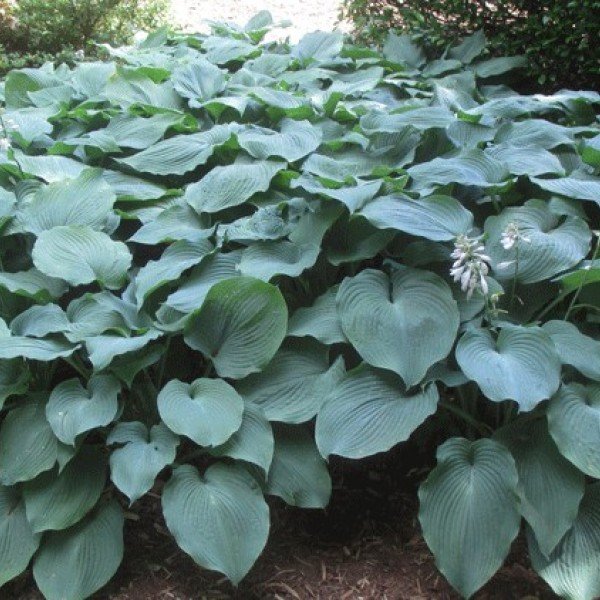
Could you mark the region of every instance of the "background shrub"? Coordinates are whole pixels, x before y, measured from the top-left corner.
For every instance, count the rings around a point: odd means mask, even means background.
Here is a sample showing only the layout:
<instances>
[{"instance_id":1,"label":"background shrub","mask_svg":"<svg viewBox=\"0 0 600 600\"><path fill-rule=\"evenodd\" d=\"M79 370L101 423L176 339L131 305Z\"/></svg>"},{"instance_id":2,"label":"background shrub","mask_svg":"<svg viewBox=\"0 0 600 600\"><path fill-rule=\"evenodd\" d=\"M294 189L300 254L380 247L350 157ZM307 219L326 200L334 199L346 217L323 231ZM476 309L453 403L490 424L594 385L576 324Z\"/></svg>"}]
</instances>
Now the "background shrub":
<instances>
[{"instance_id":1,"label":"background shrub","mask_svg":"<svg viewBox=\"0 0 600 600\"><path fill-rule=\"evenodd\" d=\"M411 32L431 48L443 47L467 34L482 29L490 41L490 50L495 55L525 54L529 62L529 73L534 81L549 88L571 87L576 89L595 88L600 74L600 47L596 42L600 29L600 0L567 1L563 0L494 0L483 3L477 0L343 0L342 16L354 22L357 34L363 41L382 42L391 27Z\"/></svg>"},{"instance_id":2,"label":"background shrub","mask_svg":"<svg viewBox=\"0 0 600 600\"><path fill-rule=\"evenodd\" d=\"M128 43L136 31L152 29L165 22L167 17L168 0L54 0L50 2L43 0L20 0L16 2L0 1L0 72L5 72L12 68L38 65L50 60L73 62L75 50L84 49L87 55L96 53L95 42L105 42L117 45Z\"/></svg>"}]
</instances>

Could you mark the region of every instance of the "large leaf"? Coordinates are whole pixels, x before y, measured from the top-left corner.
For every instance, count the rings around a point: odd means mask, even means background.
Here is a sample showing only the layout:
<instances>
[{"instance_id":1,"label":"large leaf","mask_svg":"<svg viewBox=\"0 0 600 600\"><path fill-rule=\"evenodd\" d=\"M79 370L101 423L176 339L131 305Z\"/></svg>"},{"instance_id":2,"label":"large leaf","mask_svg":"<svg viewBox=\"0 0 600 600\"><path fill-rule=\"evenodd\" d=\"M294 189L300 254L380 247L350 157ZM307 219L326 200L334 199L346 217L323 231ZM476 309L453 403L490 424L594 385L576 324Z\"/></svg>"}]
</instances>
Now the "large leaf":
<instances>
[{"instance_id":1,"label":"large leaf","mask_svg":"<svg viewBox=\"0 0 600 600\"><path fill-rule=\"evenodd\" d=\"M239 379L254 372L262 370L275 354L285 335L287 324L287 307L279 290L270 284L248 277L237 277L216 283L208 293L199 311L193 315L186 326L184 340L190 347L201 352L212 361L218 374L222 377Z\"/></svg>"},{"instance_id":2,"label":"large leaf","mask_svg":"<svg viewBox=\"0 0 600 600\"><path fill-rule=\"evenodd\" d=\"M485 396L491 400L497 402L512 400L518 403L520 412L532 410L537 404L553 395L560 385L560 360L550 337L541 328L533 327L508 326L501 329L496 340L487 329L470 329L459 340L456 350L456 358L465 375L476 382Z\"/></svg>"},{"instance_id":3,"label":"large leaf","mask_svg":"<svg viewBox=\"0 0 600 600\"><path fill-rule=\"evenodd\" d=\"M327 457L331 454L358 459L388 450L397 444L408 439L411 434L432 414L436 411L439 395L435 384L429 384L421 390L414 392L408 392L399 377L393 373L373 368L364 364L348 372L344 378L325 396L324 403L317 416L316 431L316 441L322 456Z\"/></svg>"},{"instance_id":4,"label":"large leaf","mask_svg":"<svg viewBox=\"0 0 600 600\"><path fill-rule=\"evenodd\" d=\"M107 437L107 444L122 444L123 446L112 451L110 459L111 480L133 503L151 489L157 476L162 469L174 462L179 439L162 423L151 427L150 432L142 422L119 422Z\"/></svg>"},{"instance_id":5,"label":"large leaf","mask_svg":"<svg viewBox=\"0 0 600 600\"><path fill-rule=\"evenodd\" d=\"M508 447L515 461L519 477L520 512L531 526L538 544L545 556L550 554L575 520L584 491L585 484L584 475L579 471L560 454L548 431L548 427L545 417L533 420L529 419L515 421L499 430L495 435L495 439Z\"/></svg>"},{"instance_id":6,"label":"large leaf","mask_svg":"<svg viewBox=\"0 0 600 600\"><path fill-rule=\"evenodd\" d=\"M118 412L118 395L121 389L120 382L110 375L93 375L87 383L87 389L83 387L78 379L70 379L58 384L51 393L46 409L46 416L56 436L65 444L74 445L76 440L77 436L90 430L108 425L116 416Z\"/></svg>"},{"instance_id":7,"label":"large leaf","mask_svg":"<svg viewBox=\"0 0 600 600\"><path fill-rule=\"evenodd\" d=\"M253 374L237 383L236 388L245 400L259 405L269 420L290 423L300 423L312 419L317 413L326 395L337 383L343 374L343 365L338 362L331 367L329 365L327 348L312 340L288 340L277 353L269 364L259 373Z\"/></svg>"},{"instance_id":8,"label":"large leaf","mask_svg":"<svg viewBox=\"0 0 600 600\"><path fill-rule=\"evenodd\" d=\"M552 193L580 200L593 201L600 205L599 196L600 198L600 182L596 179L570 176L553 179L544 179L537 177L532 177L531 181L536 184L541 188Z\"/></svg>"},{"instance_id":9,"label":"large leaf","mask_svg":"<svg viewBox=\"0 0 600 600\"><path fill-rule=\"evenodd\" d=\"M515 277L521 282L527 284L542 281L574 266L588 254L592 234L585 222L577 217L562 217L552 212L547 203L537 200L530 200L523 206L506 208L500 215L489 217L485 223L485 231L488 236L486 251L490 257L495 276L500 279L511 279ZM516 226L520 236L515 243L519 246L506 250L502 244L502 235L510 226Z\"/></svg>"},{"instance_id":10,"label":"large leaf","mask_svg":"<svg viewBox=\"0 0 600 600\"><path fill-rule=\"evenodd\" d=\"M163 511L167 525L180 547L203 567L222 572L236 585L243 578L264 548L269 531L269 509L255 480L241 467L218 463L208 468L202 478L193 466L185 465L177 468L165 486L162 496Z\"/></svg>"},{"instance_id":11,"label":"large leaf","mask_svg":"<svg viewBox=\"0 0 600 600\"><path fill-rule=\"evenodd\" d=\"M460 438L452 438L438 448L437 455L438 464L419 489L420 508L419 518L427 544L435 556L437 566L452 585L466 598L471 597L501 566L519 529L520 518L517 491L518 475L514 461L508 450L499 443L489 439L483 439L473 442Z\"/></svg>"},{"instance_id":12,"label":"large leaf","mask_svg":"<svg viewBox=\"0 0 600 600\"><path fill-rule=\"evenodd\" d=\"M198 212L214 213L233 206L237 206L244 203L256 193L267 191L274 176L285 167L287 163L272 161L258 161L250 164L237 164L215 167L198 182L190 185L186 191L185 198L190 205Z\"/></svg>"},{"instance_id":13,"label":"large leaf","mask_svg":"<svg viewBox=\"0 0 600 600\"><path fill-rule=\"evenodd\" d=\"M109 289L117 289L124 283L132 258L127 246L121 242L112 240L107 234L94 230L88 226L76 226L72 225L55 227L40 234L33 248L32 255L35 266L45 275L61 278L73 285L81 285L97 281Z\"/></svg>"},{"instance_id":14,"label":"large leaf","mask_svg":"<svg viewBox=\"0 0 600 600\"><path fill-rule=\"evenodd\" d=\"M299 42L293 49L291 53L294 57L304 61L328 61L336 57L341 51L343 44L343 35L339 32L330 32L316 31L303 36Z\"/></svg>"},{"instance_id":15,"label":"large leaf","mask_svg":"<svg viewBox=\"0 0 600 600\"><path fill-rule=\"evenodd\" d=\"M136 288L135 292L138 308L142 307L145 299L155 290L169 282L178 279L184 271L198 264L213 248L212 244L207 240L193 242L182 240L170 245L158 261L150 261L142 268L138 272L135 279Z\"/></svg>"},{"instance_id":16,"label":"large leaf","mask_svg":"<svg viewBox=\"0 0 600 600\"><path fill-rule=\"evenodd\" d=\"M223 380L202 378L188 384L175 379L168 382L158 395L158 409L163 422L174 432L188 437L201 446L217 446L227 441L241 426L244 402L235 389Z\"/></svg>"},{"instance_id":17,"label":"large leaf","mask_svg":"<svg viewBox=\"0 0 600 600\"><path fill-rule=\"evenodd\" d=\"M81 225L100 230L105 227L117 196L103 178L101 170L90 169L85 171L75 179L50 184L41 188L18 214L17 220L23 230L36 234L63 225Z\"/></svg>"},{"instance_id":18,"label":"large leaf","mask_svg":"<svg viewBox=\"0 0 600 600\"><path fill-rule=\"evenodd\" d=\"M561 453L584 473L596 478L600 477L600 384L594 384L586 386L576 383L567 385L563 384L560 390L551 400L548 409L549 430Z\"/></svg>"},{"instance_id":19,"label":"large leaf","mask_svg":"<svg viewBox=\"0 0 600 600\"><path fill-rule=\"evenodd\" d=\"M35 532L65 529L80 521L96 504L104 488L106 481L106 462L99 449L85 444L76 455L59 474L56 470L43 473L32 481L26 483L23 488L23 494L28 521Z\"/></svg>"},{"instance_id":20,"label":"large leaf","mask_svg":"<svg viewBox=\"0 0 600 600\"><path fill-rule=\"evenodd\" d=\"M138 171L159 175L182 175L206 163L216 148L229 140L234 130L230 125L218 125L207 131L189 135L176 136L157 143L128 158L118 161Z\"/></svg>"},{"instance_id":21,"label":"large leaf","mask_svg":"<svg viewBox=\"0 0 600 600\"><path fill-rule=\"evenodd\" d=\"M1 542L0 547L0 587L23 572L27 567L31 558L39 546L41 535L34 532L26 517L25 507L17 488L0 486L0 538Z\"/></svg>"},{"instance_id":22,"label":"large leaf","mask_svg":"<svg viewBox=\"0 0 600 600\"><path fill-rule=\"evenodd\" d=\"M308 431L301 427L281 426L275 428L275 446L272 464L268 474L266 493L278 496L290 505L305 508L325 508L328 504L332 489L332 485L325 461L319 454L312 436Z\"/></svg>"},{"instance_id":23,"label":"large leaf","mask_svg":"<svg viewBox=\"0 0 600 600\"><path fill-rule=\"evenodd\" d=\"M4 419L0 428L0 484L5 485L12 485L16 483L33 479L39 474L52 468L57 460L59 449L59 443L45 417L45 405L42 399L35 399L10 411Z\"/></svg>"},{"instance_id":24,"label":"large leaf","mask_svg":"<svg viewBox=\"0 0 600 600\"><path fill-rule=\"evenodd\" d=\"M290 119L284 119L281 123L279 133L268 129L260 128L245 130L238 135L238 142L243 149L256 159L266 159L272 157L279 157L291 162L296 161L315 151L321 143L322 135L319 129L307 121L298 121Z\"/></svg>"},{"instance_id":25,"label":"large leaf","mask_svg":"<svg viewBox=\"0 0 600 600\"><path fill-rule=\"evenodd\" d=\"M558 595L569 600L591 600L600 594L600 482L588 486L580 506L579 512L573 526L566 534L556 549L548 556L544 556L532 534L528 535L530 557L533 567Z\"/></svg>"},{"instance_id":26,"label":"large leaf","mask_svg":"<svg viewBox=\"0 0 600 600\"><path fill-rule=\"evenodd\" d=\"M377 227L384 229L389 228L394 229L435 241L449 241L461 235L466 235L473 228L473 215L456 200L448 196L433 196L415 200L407 196L393 195L378 197L368 203L359 212Z\"/></svg>"},{"instance_id":27,"label":"large leaf","mask_svg":"<svg viewBox=\"0 0 600 600\"><path fill-rule=\"evenodd\" d=\"M459 322L458 308L446 283L434 273L403 267L394 271L389 278L384 272L369 269L352 278L347 278L341 285L337 296L338 308L344 333L366 362L374 366L395 371L409 387L421 381L430 366L447 356L455 340Z\"/></svg>"},{"instance_id":28,"label":"large leaf","mask_svg":"<svg viewBox=\"0 0 600 600\"><path fill-rule=\"evenodd\" d=\"M600 341L585 335L573 324L566 321L553 320L544 324L543 328L550 336L563 363L572 366L585 376L595 381L600 381Z\"/></svg>"},{"instance_id":29,"label":"large leaf","mask_svg":"<svg viewBox=\"0 0 600 600\"><path fill-rule=\"evenodd\" d=\"M99 508L84 520L71 528L61 531L48 534L34 561L33 574L39 588L48 600L83 600L105 585L115 573L123 557L123 513L117 502L113 500Z\"/></svg>"},{"instance_id":30,"label":"large leaf","mask_svg":"<svg viewBox=\"0 0 600 600\"><path fill-rule=\"evenodd\" d=\"M176 291L169 295L166 301L166 305L173 309L185 313L189 313L199 309L213 285L223 280L238 276L240 271L236 268L239 263L240 255L239 250L228 253L217 253L207 256L202 263L193 269L188 278L183 281Z\"/></svg>"},{"instance_id":31,"label":"large leaf","mask_svg":"<svg viewBox=\"0 0 600 600\"><path fill-rule=\"evenodd\" d=\"M224 456L248 462L258 466L267 474L273 458L274 440L272 428L263 411L257 404L245 402L241 426L225 443L211 450L211 454L215 456Z\"/></svg>"},{"instance_id":32,"label":"large leaf","mask_svg":"<svg viewBox=\"0 0 600 600\"><path fill-rule=\"evenodd\" d=\"M330 344L346 342L346 338L342 330L341 323L338 313L336 299L338 289L335 285L322 295L318 297L310 307L298 308L290 318L288 328L288 335L299 337L310 336L325 344Z\"/></svg>"},{"instance_id":33,"label":"large leaf","mask_svg":"<svg viewBox=\"0 0 600 600\"><path fill-rule=\"evenodd\" d=\"M176 91L183 97L188 99L191 107L199 108L201 102L208 100L212 98L224 90L226 85L226 79L225 72L207 60L201 58L196 60L193 64L186 65L176 69L173 75L173 84Z\"/></svg>"}]
</instances>

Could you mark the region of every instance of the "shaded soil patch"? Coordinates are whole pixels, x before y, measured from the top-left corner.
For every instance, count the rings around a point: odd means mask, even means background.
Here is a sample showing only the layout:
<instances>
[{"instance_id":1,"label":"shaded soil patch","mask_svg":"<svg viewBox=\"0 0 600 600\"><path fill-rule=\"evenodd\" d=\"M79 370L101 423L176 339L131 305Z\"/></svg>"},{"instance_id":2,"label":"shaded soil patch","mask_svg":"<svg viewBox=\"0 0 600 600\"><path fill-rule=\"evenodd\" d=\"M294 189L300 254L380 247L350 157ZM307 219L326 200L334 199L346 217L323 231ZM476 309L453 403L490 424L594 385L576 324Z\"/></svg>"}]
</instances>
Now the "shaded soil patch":
<instances>
[{"instance_id":1,"label":"shaded soil patch","mask_svg":"<svg viewBox=\"0 0 600 600\"><path fill-rule=\"evenodd\" d=\"M381 460L373 459L359 463L339 462L332 465L335 483L332 502L326 511L302 510L287 507L276 499L271 502L272 530L266 550L237 590L220 575L198 568L193 561L179 550L165 527L158 495L148 496L136 504L126 523L125 559L115 579L95 596L95 600L368 600L459 600L435 567L434 561L421 536L417 519L416 484L423 476L422 472L399 467L404 462L402 456L395 452ZM524 541L521 536L515 543L506 564L474 598L478 600L549 600L557 597L529 567ZM27 574L11 585L0 598L24 600L38 600L43 597L34 589L31 576Z\"/></svg>"}]
</instances>

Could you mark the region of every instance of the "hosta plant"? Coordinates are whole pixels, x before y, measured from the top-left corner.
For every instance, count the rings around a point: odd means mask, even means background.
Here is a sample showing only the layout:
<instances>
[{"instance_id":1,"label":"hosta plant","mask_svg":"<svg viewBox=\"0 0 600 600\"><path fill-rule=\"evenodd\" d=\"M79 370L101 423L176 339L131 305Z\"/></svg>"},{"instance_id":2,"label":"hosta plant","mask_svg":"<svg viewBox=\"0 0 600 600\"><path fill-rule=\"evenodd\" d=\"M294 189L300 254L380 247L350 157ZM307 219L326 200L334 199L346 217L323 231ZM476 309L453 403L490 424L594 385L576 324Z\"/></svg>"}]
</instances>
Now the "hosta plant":
<instances>
[{"instance_id":1,"label":"hosta plant","mask_svg":"<svg viewBox=\"0 0 600 600\"><path fill-rule=\"evenodd\" d=\"M0 406L0 585L31 567L38 587L48 600L84 599L114 575L123 555L124 510L152 489L161 491L165 523L181 548L203 567L222 572L236 585L248 572L268 540L270 494L298 507L324 508L332 490L326 462L332 454L357 459L385 451L413 436L425 446L441 439L436 465L420 487L420 523L441 572L464 597L472 596L501 565L519 531L524 527L534 568L562 597L585 600L600 594L600 270L598 235L600 208L598 93L565 91L553 96L519 96L500 83L505 73L522 65L520 58L479 60L483 37L475 35L432 63L407 38L390 36L382 53L346 43L339 33L311 33L295 45L260 42L272 23L266 12L242 26L214 23L212 35L177 35L159 31L134 47L111 49L113 61L12 71L0 87L4 109L0 121Z\"/></svg>"}]
</instances>

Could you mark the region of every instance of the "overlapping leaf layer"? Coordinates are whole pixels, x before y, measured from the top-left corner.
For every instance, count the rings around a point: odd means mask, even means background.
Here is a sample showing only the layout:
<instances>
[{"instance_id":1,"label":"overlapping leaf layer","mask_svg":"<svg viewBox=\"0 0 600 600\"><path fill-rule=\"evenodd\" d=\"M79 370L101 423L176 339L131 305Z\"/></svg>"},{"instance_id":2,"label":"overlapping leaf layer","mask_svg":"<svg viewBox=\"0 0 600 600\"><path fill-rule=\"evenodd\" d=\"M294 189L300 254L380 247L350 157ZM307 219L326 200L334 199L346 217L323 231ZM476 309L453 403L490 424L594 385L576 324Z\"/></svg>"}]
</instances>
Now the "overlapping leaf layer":
<instances>
[{"instance_id":1,"label":"overlapping leaf layer","mask_svg":"<svg viewBox=\"0 0 600 600\"><path fill-rule=\"evenodd\" d=\"M214 23L212 35L153 34L137 46L110 50L111 61L14 71L0 85L0 226L0 584L19 575L33 559L33 574L45 598L74 600L89 596L113 576L123 552L123 505L143 497L161 477L165 520L179 545L199 563L239 583L263 549L269 529L268 494L300 507L324 507L332 491L326 461L332 453L354 459L385 451L414 435L450 438L438 451L438 464L421 488L421 524L444 576L468 597L500 567L524 517L529 526L535 566L559 594L578 600L600 595L598 552L584 553L600 540L594 485L584 479L600 477L600 259L597 252L600 205L598 93L565 91L552 96L520 96L500 82L523 63L519 58L484 60L481 34L431 62L408 38L391 36L382 52L350 44L338 33L311 33L295 45L261 42L273 21L262 12L243 27Z\"/></svg>"}]
</instances>

